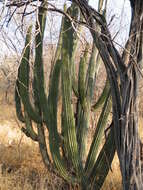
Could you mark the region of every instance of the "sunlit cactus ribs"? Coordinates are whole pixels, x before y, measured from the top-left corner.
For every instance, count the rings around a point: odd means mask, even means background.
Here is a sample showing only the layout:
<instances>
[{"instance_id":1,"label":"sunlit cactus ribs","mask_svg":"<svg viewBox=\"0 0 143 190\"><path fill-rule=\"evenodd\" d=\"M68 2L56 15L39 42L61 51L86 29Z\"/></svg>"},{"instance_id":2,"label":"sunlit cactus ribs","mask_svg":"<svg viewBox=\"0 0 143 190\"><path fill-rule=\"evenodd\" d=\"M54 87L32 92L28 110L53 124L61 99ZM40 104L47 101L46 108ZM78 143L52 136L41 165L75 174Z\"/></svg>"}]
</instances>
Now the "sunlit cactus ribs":
<instances>
[{"instance_id":1,"label":"sunlit cactus ribs","mask_svg":"<svg viewBox=\"0 0 143 190\"><path fill-rule=\"evenodd\" d=\"M33 140L38 142L41 154L44 162L47 167L53 167L61 177L74 186L76 183L82 189L101 189L112 163L115 151L115 144L114 144L112 124L108 135L102 148L100 147L104 134L104 130L107 124L107 120L111 110L111 104L110 87L107 79L105 87L96 104L93 105L93 97L95 86L95 80L98 73L99 66L102 61L99 57L98 50L93 42L91 55L88 52L89 44L86 45L85 50L79 61L78 78L75 77L75 56L79 41L78 35L76 34L75 29L79 30L80 26L74 23L74 29L70 19L64 16L63 15L62 21L59 42L62 45L57 45L57 49L55 54L54 63L51 73L48 91L48 96L45 87L45 83L47 82L44 77L43 46L43 42L46 20L47 4L44 0L39 7L38 12L38 17L35 26L36 33L35 36L35 55L33 67L32 84L30 84L31 44L32 34L31 36L32 26L29 27L27 33L21 61L18 72L15 90L15 94L16 110L18 119L26 125L21 129L25 134ZM102 110L100 115L92 142L88 153L87 151L87 144L90 121L90 116L91 112L95 111L99 108ZM79 10L73 2L70 7L64 9L71 17L78 20L84 18L81 18ZM61 123L59 127L58 123L58 106L59 96L61 96L62 105L61 116ZM104 1L99 1L99 10L101 10ZM49 154L46 142L46 138L48 138L50 152ZM72 104L73 95L77 101ZM48 136L45 135L45 127L48 131Z\"/></svg>"}]
</instances>

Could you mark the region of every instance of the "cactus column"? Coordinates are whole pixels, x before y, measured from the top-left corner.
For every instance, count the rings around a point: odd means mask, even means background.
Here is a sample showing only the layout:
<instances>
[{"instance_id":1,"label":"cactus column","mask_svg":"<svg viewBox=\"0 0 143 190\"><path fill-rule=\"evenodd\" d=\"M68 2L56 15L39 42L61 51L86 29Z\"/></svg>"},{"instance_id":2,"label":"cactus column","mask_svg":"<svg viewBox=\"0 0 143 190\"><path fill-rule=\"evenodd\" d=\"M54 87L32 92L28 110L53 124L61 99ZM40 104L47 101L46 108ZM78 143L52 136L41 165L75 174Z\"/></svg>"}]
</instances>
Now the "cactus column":
<instances>
[{"instance_id":1,"label":"cactus column","mask_svg":"<svg viewBox=\"0 0 143 190\"><path fill-rule=\"evenodd\" d=\"M101 188L110 168L115 151L112 126L106 141L98 156L99 146L102 140L103 134L111 108L110 87L107 83L101 97L95 106L92 105L92 97L94 89L95 77L98 73L98 66L100 63L98 57L98 52L94 44L93 46L91 55L88 54L88 44L85 50L86 50L81 59L79 65L78 80L73 80L75 61L74 59L79 40L72 26L71 20L63 16L59 40L62 46L57 46L57 49L54 60L54 64L51 72L48 95L45 90L45 82L47 82L44 77L43 44L44 34L46 22L47 3L44 0L38 8L38 15L35 26L36 26L35 45L35 58L32 71L30 71L31 55L30 57L31 34L32 26L30 26L27 32L26 40L22 58L20 63L16 85L15 99L16 103L16 108L18 119L25 124L25 128L22 128L22 131L33 140L38 142L42 157L44 162L47 167L55 171L70 184L74 185L78 184L81 189L90 189ZM90 153L86 153L86 144L89 124L90 110L96 111L96 109L102 106L102 110L93 139L89 152ZM74 3L67 9L65 8L66 13L70 14L74 19L80 19L80 11ZM57 120L58 101L60 93L61 91L62 101L61 127L59 131L59 128ZM32 95L31 94L29 81L30 72L33 72ZM72 99L75 92L77 101L74 106L72 103ZM46 142L46 138L48 138L51 158L49 155ZM45 135L45 127L48 131L48 136ZM74 27L78 29L78 25L74 23ZM75 114L74 111L73 106L77 107ZM101 174L102 178L98 178Z\"/></svg>"}]
</instances>

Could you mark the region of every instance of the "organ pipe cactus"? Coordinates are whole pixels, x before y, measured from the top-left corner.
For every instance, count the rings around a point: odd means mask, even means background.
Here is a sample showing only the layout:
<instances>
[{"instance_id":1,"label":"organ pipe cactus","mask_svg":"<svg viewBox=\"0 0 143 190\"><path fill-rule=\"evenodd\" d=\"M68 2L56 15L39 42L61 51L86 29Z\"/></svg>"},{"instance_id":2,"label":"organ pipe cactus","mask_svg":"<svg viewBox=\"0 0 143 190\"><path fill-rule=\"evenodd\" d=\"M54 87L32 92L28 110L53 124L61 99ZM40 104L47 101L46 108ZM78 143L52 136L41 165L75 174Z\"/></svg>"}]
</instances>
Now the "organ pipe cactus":
<instances>
[{"instance_id":1,"label":"organ pipe cactus","mask_svg":"<svg viewBox=\"0 0 143 190\"><path fill-rule=\"evenodd\" d=\"M30 85L30 56L31 36L32 26L30 26L27 32L23 54L19 68L18 73L15 90L15 94L16 110L18 119L26 125L21 129L25 134L33 140L38 142L41 154L44 162L47 167L51 167L52 164L58 172L60 176L73 185L78 183L81 189L99 189L101 188L110 168L115 151L115 147L113 137L113 133L112 126L104 145L99 152L99 146L102 141L104 131L111 108L110 86L107 79L105 87L101 96L95 105L92 105L93 94L95 85L95 78L98 73L98 68L101 61L99 58L98 51L93 43L92 52L89 59L89 52L88 54L89 45L86 46L85 51L81 57L79 65L78 79L73 79L75 62L74 58L79 40L72 26L71 21L67 18L63 16L59 42L62 46L57 46L57 48L54 60L54 66L51 72L48 96L45 87L44 71L43 52L43 42L46 20L46 10L47 6L46 1L43 1L39 7L38 17L36 23L35 48L35 60L33 66L33 78L32 87ZM86 148L90 114L91 110L94 111L101 106L102 109L89 152L87 153ZM66 10L74 19L79 19L79 11L74 3ZM62 97L62 103L61 126L60 130L57 122L58 102L60 94ZM72 104L73 91L76 98L76 105ZM48 139L50 150L50 157L46 143L46 137ZM49 135L45 137L45 126L48 130ZM33 100L31 100L30 89L31 87L33 94L32 96ZM100 1L99 8L101 9L100 4L103 5ZM72 84L76 82L76 87ZM35 126L38 129L35 131ZM79 27L76 24L75 27Z\"/></svg>"}]
</instances>

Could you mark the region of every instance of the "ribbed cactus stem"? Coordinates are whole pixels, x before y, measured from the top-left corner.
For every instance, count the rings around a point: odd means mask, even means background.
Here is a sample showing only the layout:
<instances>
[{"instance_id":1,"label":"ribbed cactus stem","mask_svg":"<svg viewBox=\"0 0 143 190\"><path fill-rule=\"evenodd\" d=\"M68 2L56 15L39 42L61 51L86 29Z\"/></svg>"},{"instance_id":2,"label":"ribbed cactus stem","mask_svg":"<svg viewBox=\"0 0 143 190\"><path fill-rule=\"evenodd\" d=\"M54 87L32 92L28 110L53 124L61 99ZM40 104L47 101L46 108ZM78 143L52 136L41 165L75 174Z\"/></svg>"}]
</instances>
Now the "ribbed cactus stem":
<instances>
[{"instance_id":1,"label":"ribbed cactus stem","mask_svg":"<svg viewBox=\"0 0 143 190\"><path fill-rule=\"evenodd\" d=\"M67 152L68 152L67 155L72 158L71 159L73 166L76 171L77 175L80 175L81 170L81 166L79 158L77 141L76 134L75 121L74 117L73 108L71 104L72 98L72 62L70 61L72 56L72 48L70 47L73 47L73 30L71 27L71 22L66 18L65 17L64 27L64 31L68 31L64 33L63 32L63 37L62 56L62 92L63 110L63 115L64 119L62 127L63 127L64 140Z\"/></svg>"},{"instance_id":2,"label":"ribbed cactus stem","mask_svg":"<svg viewBox=\"0 0 143 190\"><path fill-rule=\"evenodd\" d=\"M63 38L63 34L64 30L63 32L64 18L65 20L64 15L62 18L60 32L58 41L55 55L54 59L54 63L57 63L55 62L59 59L61 59L61 51ZM64 5L64 12L68 11L67 10L67 7L65 3Z\"/></svg>"},{"instance_id":3,"label":"ribbed cactus stem","mask_svg":"<svg viewBox=\"0 0 143 190\"><path fill-rule=\"evenodd\" d=\"M85 46L85 51L80 61L79 66L78 79L75 78L75 58L77 47L79 40L73 28L80 29L80 27L76 22L72 23L67 17L63 16L62 21L60 34L56 52L52 62L48 98L45 89L44 67L43 54L43 43L46 19L47 0L39 1L38 14L36 24L35 47L35 60L33 66L33 76L32 97L29 88L31 84L29 84L30 70L30 49L31 33L32 27L29 27L26 37L25 47L23 52L23 56L21 62L18 72L18 78L16 84L15 93L16 109L19 120L25 123L25 128L21 128L25 134L32 139L38 142L43 161L48 168L53 167L59 175L72 185L78 184L82 190L87 190L100 189L109 170L115 151L115 145L113 139L113 130L111 129L103 147L98 156L99 147L111 108L110 93L110 87L107 80L105 87L101 96L97 102L92 108L96 110L100 105L104 105L100 115L94 137L88 155L86 151L88 129L90 122L90 114L94 90L96 79L101 61L99 58L99 54L93 41L92 51L89 56L89 46ZM83 20L76 5L73 3L66 11L66 6L64 9L72 18L76 20L80 19ZM60 130L58 124L58 105L59 95L62 90L62 109ZM99 0L99 11L101 12L104 0ZM49 156L46 143L48 138L51 156ZM73 102L73 92L76 96L77 102ZM45 126L48 130L48 137L45 134ZM37 131L35 131L35 127L37 127ZM74 108L77 106L76 111ZM36 125L33 125L34 121ZM31 102L31 97L33 98Z\"/></svg>"},{"instance_id":4,"label":"ribbed cactus stem","mask_svg":"<svg viewBox=\"0 0 143 190\"><path fill-rule=\"evenodd\" d=\"M100 152L94 167L90 176L89 175L90 184L92 184L91 187L91 189L95 189L100 190L110 169L111 169L111 164L113 160L115 154L116 148L114 139L113 122L110 126L111 128L107 138L106 139L105 143L103 147Z\"/></svg>"},{"instance_id":5,"label":"ribbed cactus stem","mask_svg":"<svg viewBox=\"0 0 143 190\"><path fill-rule=\"evenodd\" d=\"M78 122L77 122L78 124L77 133L79 145L80 156L83 162L85 160L86 154L87 138L89 123L89 119L91 107L91 101L93 97L95 83L95 79L99 69L100 63L101 65L101 61L99 58L99 54L95 44L93 43L92 51L89 62L86 78L86 92L85 105L86 105L83 110L81 108L81 113L79 114L78 112L78 116L80 116L80 118ZM104 0L100 0L102 1L99 1L99 11L101 11L103 4ZM97 27L97 30L99 30L99 27ZM80 110L80 105L79 108Z\"/></svg>"},{"instance_id":6,"label":"ribbed cactus stem","mask_svg":"<svg viewBox=\"0 0 143 190\"><path fill-rule=\"evenodd\" d=\"M97 101L92 107L92 111L95 111L102 106L105 101L106 97L107 97L110 87L109 81L110 80L106 79L106 82L103 90L100 96Z\"/></svg>"},{"instance_id":7,"label":"ribbed cactus stem","mask_svg":"<svg viewBox=\"0 0 143 190\"><path fill-rule=\"evenodd\" d=\"M57 45L54 57L51 63L51 66L49 80L49 87L51 85L51 81L53 69L56 62L56 61L61 59L61 52L63 37L63 31L64 33L63 29L64 19L65 19L64 15L63 15L61 23L60 31ZM68 11L67 10L67 6L65 2L64 7L64 12Z\"/></svg>"},{"instance_id":8,"label":"ribbed cactus stem","mask_svg":"<svg viewBox=\"0 0 143 190\"><path fill-rule=\"evenodd\" d=\"M24 115L22 109L22 104L21 99L19 94L18 85L18 81L16 81L15 90L15 101L16 111L17 117L19 120L20 121L23 123L25 123L25 120Z\"/></svg>"},{"instance_id":9,"label":"ribbed cactus stem","mask_svg":"<svg viewBox=\"0 0 143 190\"><path fill-rule=\"evenodd\" d=\"M21 99L24 106L24 110L25 108L30 118L36 122L39 123L41 122L41 119L39 115L33 107L30 101L29 92L29 79L30 65L29 60L30 62L30 50L31 34L32 26L30 26L27 32L25 46L23 53L23 55L18 71L17 87L19 95Z\"/></svg>"},{"instance_id":10,"label":"ribbed cactus stem","mask_svg":"<svg viewBox=\"0 0 143 190\"><path fill-rule=\"evenodd\" d=\"M85 106L86 108L86 90L85 86L86 76L86 71L88 56L88 50L89 46L88 43L85 49L85 51L83 55L80 60L79 66L78 81L78 91L79 97L78 97L80 101L81 106L86 109Z\"/></svg>"},{"instance_id":11,"label":"ribbed cactus stem","mask_svg":"<svg viewBox=\"0 0 143 190\"><path fill-rule=\"evenodd\" d=\"M38 136L34 130L32 124L32 122L28 115L26 111L24 111L25 119L25 124L26 128L22 128L22 130L26 135L27 136L31 138L32 140L37 141L38 141Z\"/></svg>"},{"instance_id":12,"label":"ribbed cactus stem","mask_svg":"<svg viewBox=\"0 0 143 190\"><path fill-rule=\"evenodd\" d=\"M43 119L45 123L49 122L47 120L48 116L47 97L45 91L44 77L43 54L43 41L45 28L46 20L46 9L44 8L46 5L45 1L44 0L41 4L41 5L38 10L38 19L36 22L36 28L35 45L35 54L34 71L34 78L36 85L36 89L38 94L37 95L39 98L39 102L40 108L43 113ZM37 32L38 30L38 34Z\"/></svg>"},{"instance_id":13,"label":"ribbed cactus stem","mask_svg":"<svg viewBox=\"0 0 143 190\"><path fill-rule=\"evenodd\" d=\"M60 150L61 143L60 142L61 140L57 130L57 112L58 94L59 80L62 63L60 60L57 60L57 61L54 67L51 83L49 91L48 104L48 111L49 115L48 119L49 137L49 141L50 149L54 163L60 175L65 179L70 182L74 183L75 179L71 176L69 175L65 165L64 160L61 155Z\"/></svg>"},{"instance_id":14,"label":"ribbed cactus stem","mask_svg":"<svg viewBox=\"0 0 143 190\"><path fill-rule=\"evenodd\" d=\"M42 157L43 161L45 164L45 166L49 168L49 167L51 163L50 156L49 158L47 147L45 136L45 133L43 124L37 124L38 138L39 147Z\"/></svg>"},{"instance_id":15,"label":"ribbed cactus stem","mask_svg":"<svg viewBox=\"0 0 143 190\"><path fill-rule=\"evenodd\" d=\"M94 85L95 67L95 63L98 53L98 52L94 45L93 45L88 67L86 77L85 86L84 84L85 92L84 102L84 106L81 110L81 113L79 113L78 124L79 126L77 128L77 135L78 139L79 147L80 156L83 163L85 161L86 153L87 139L89 124L89 119L91 106L91 102L93 94ZM79 108L80 110L80 105Z\"/></svg>"},{"instance_id":16,"label":"ribbed cactus stem","mask_svg":"<svg viewBox=\"0 0 143 190\"><path fill-rule=\"evenodd\" d=\"M89 176L89 175L93 168L95 163L96 163L97 154L99 149L99 147L102 141L102 138L107 121L109 115L111 110L112 105L111 102L110 91L108 91L108 96L107 94L106 100L103 107L102 111L99 118L95 132L93 139L87 159L85 167L85 175Z\"/></svg>"}]
</instances>

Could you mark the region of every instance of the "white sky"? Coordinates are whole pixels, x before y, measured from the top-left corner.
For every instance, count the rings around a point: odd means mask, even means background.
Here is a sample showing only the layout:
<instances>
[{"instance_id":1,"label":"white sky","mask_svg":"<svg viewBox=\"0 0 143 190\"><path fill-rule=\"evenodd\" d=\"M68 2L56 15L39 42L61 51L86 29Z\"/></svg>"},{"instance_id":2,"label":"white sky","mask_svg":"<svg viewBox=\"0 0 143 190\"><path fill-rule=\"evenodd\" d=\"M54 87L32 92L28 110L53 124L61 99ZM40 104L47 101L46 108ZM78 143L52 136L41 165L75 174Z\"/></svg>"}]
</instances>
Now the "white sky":
<instances>
[{"instance_id":1,"label":"white sky","mask_svg":"<svg viewBox=\"0 0 143 190\"><path fill-rule=\"evenodd\" d=\"M119 30L119 33L116 38L115 41L119 44L123 46L125 42L128 35L129 29L130 20L131 14L129 0L108 0L108 4L107 17L108 23L114 14L115 16L113 20L113 21L109 27L112 35L114 36ZM23 45L23 41L25 41L21 38L19 38L19 40L16 39L15 32L16 27L14 23L15 22L11 22L9 26L10 27L5 28L6 33L14 44L17 49L21 49ZM57 16L56 15L55 20L53 16L49 16L48 18L48 22L52 21L53 19L53 26L54 30L53 31L49 31L48 28L49 28L49 24L47 24L47 32L48 30L47 38L46 38L49 42L52 38L52 41L55 41L55 38L57 38L58 34L57 35L58 28L60 21L59 17ZM3 41L3 37L1 31L0 34L0 57L6 55L8 55L15 52L15 50L11 50L12 45L8 39L7 42L10 47L10 49L8 49ZM89 2L92 7L97 8L98 4L98 0L90 0ZM57 0L55 4L57 6L62 6L62 5L65 0ZM52 14L55 15L55 13ZM16 35L19 36L21 35ZM1 22L0 24L1 26Z\"/></svg>"},{"instance_id":2,"label":"white sky","mask_svg":"<svg viewBox=\"0 0 143 190\"><path fill-rule=\"evenodd\" d=\"M108 23L114 14L115 15L114 19L110 26L109 27L110 30L112 35L114 36L119 31L118 35L116 36L115 40L119 46L123 47L128 36L130 23L131 15L130 5L129 0L108 0L108 4L107 17ZM98 0L89 0L90 5L94 7L95 8L97 8L98 2Z\"/></svg>"}]
</instances>

